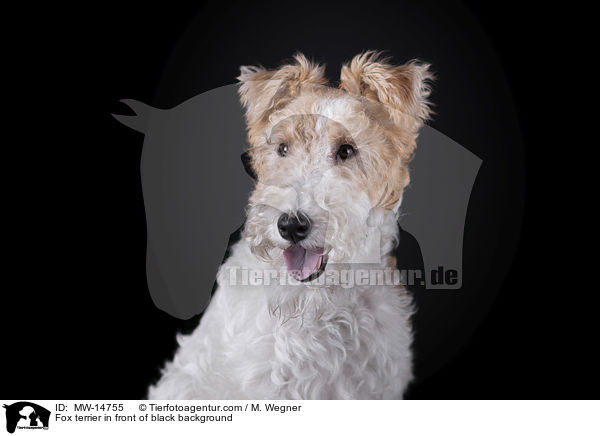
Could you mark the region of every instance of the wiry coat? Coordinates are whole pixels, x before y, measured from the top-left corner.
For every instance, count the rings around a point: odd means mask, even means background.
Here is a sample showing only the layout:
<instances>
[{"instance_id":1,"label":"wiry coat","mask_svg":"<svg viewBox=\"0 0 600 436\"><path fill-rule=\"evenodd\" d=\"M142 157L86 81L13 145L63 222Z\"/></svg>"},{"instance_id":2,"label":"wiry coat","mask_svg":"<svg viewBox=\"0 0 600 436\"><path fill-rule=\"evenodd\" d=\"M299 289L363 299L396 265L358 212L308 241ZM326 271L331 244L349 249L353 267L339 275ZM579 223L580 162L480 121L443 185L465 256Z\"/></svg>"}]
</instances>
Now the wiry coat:
<instances>
[{"instance_id":1,"label":"wiry coat","mask_svg":"<svg viewBox=\"0 0 600 436\"><path fill-rule=\"evenodd\" d=\"M396 68L372 52L358 56L343 68L340 89L326 86L322 68L298 54L295 63L271 72L258 67L242 67L240 94L248 125L251 161L259 180L250 199L242 240L232 247L232 254L217 273L218 288L199 326L191 335L178 337L180 347L172 362L168 363L158 384L150 388L149 398L258 399L399 399L412 378L411 299L403 287L390 285L349 285L348 281L336 283L294 283L287 280L282 253L290 244L278 234L276 222L281 212L305 212L314 222L309 236L301 243L303 248L326 250L328 260L325 272L346 269L355 273L369 259L369 270L396 266L389 255L398 239L395 210L409 181L408 164L414 151L419 127L429 115L427 79L432 78L426 66L414 62ZM239 283L239 270L263 272L260 285ZM355 158L342 161L335 154L341 143L351 143L356 151ZM277 146L286 143L286 157L277 154ZM277 272L265 281L266 271ZM374 230L378 244L371 245Z\"/></svg>"}]
</instances>

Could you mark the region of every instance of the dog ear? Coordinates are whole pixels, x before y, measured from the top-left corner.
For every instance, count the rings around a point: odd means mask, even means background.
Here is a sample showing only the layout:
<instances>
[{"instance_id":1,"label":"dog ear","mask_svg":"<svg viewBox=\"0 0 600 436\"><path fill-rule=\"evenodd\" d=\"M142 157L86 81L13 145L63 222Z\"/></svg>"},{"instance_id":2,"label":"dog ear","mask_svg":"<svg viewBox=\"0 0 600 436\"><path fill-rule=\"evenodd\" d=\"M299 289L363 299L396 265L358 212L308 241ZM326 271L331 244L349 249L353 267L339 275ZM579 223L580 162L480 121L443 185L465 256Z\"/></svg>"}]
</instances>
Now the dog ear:
<instances>
[{"instance_id":1,"label":"dog ear","mask_svg":"<svg viewBox=\"0 0 600 436\"><path fill-rule=\"evenodd\" d=\"M326 85L327 81L324 77L324 67L309 61L303 54L299 53L294 56L294 62L283 66L276 70L267 70L261 67L249 66L241 66L241 75L237 78L240 83L239 92L241 102L246 111L246 119L250 130L265 121L272 112L285 104L298 95L301 87L306 84Z\"/></svg>"},{"instance_id":2,"label":"dog ear","mask_svg":"<svg viewBox=\"0 0 600 436\"><path fill-rule=\"evenodd\" d=\"M411 156L416 146L416 138L419 129L432 113L428 99L430 92L429 82L435 77L429 70L430 65L412 61L404 65L396 66L389 63L388 59L383 58L380 52L369 51L354 57L350 63L343 66L341 72L340 88L352 94L363 96L372 101L381 103L396 126L413 136L413 140L403 144L404 154Z\"/></svg>"}]
</instances>

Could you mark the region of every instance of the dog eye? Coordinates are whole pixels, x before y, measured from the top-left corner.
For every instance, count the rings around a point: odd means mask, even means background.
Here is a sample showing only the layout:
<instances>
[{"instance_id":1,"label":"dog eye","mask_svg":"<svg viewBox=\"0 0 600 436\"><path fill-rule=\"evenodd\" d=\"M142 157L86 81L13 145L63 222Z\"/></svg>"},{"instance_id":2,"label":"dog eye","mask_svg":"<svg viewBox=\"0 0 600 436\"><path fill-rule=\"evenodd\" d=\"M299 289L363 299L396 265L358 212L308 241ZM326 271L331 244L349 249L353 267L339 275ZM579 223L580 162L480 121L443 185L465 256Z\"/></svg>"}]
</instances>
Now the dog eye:
<instances>
[{"instance_id":1,"label":"dog eye","mask_svg":"<svg viewBox=\"0 0 600 436\"><path fill-rule=\"evenodd\" d=\"M285 143L281 143L278 148L278 153L281 157L285 157L288 151L288 145Z\"/></svg>"},{"instance_id":2,"label":"dog eye","mask_svg":"<svg viewBox=\"0 0 600 436\"><path fill-rule=\"evenodd\" d=\"M342 144L338 149L337 153L337 157L342 160L346 160L351 157L355 154L355 150L351 145L347 144Z\"/></svg>"}]
</instances>

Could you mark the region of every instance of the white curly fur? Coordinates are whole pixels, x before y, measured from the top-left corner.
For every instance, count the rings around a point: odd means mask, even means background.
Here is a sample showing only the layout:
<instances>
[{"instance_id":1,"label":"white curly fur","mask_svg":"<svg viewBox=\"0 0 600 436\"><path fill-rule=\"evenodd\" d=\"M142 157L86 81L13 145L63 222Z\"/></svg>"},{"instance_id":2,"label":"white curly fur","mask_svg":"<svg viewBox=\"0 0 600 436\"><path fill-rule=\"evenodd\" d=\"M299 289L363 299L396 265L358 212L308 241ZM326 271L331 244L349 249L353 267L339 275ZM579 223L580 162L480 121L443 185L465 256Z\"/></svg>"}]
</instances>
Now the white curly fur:
<instances>
[{"instance_id":1,"label":"white curly fur","mask_svg":"<svg viewBox=\"0 0 600 436\"><path fill-rule=\"evenodd\" d=\"M255 67L242 69L241 96L247 111L251 158L259 178L250 200L242 240L233 246L231 256L220 268L217 278L218 288L198 328L191 335L178 337L179 347L174 359L165 366L161 380L148 391L150 399L400 399L412 377L411 299L403 287L390 285L353 285L287 281L282 252L291 244L279 235L276 222L281 213L306 213L313 223L309 236L300 244L307 249L323 248L329 255L325 273L341 268L357 271L364 259L376 259L368 268L385 269L398 236L395 211L408 180L407 163L414 147L417 131L428 111L424 95L413 95L426 86L410 80L425 80L427 67L413 63L394 69L371 53L344 67L341 89L323 87L322 68L298 55L296 63L271 72ZM232 282L232 272L244 268L250 271L277 271L270 282L257 286ZM345 162L337 161L334 153L340 141L353 141L357 155ZM372 100L385 91L386 103L407 106L382 109ZM284 141L290 148L285 158L278 155L276 146ZM375 229L378 244L369 244ZM398 83L407 85L393 94ZM400 118L412 116L412 122Z\"/></svg>"}]
</instances>

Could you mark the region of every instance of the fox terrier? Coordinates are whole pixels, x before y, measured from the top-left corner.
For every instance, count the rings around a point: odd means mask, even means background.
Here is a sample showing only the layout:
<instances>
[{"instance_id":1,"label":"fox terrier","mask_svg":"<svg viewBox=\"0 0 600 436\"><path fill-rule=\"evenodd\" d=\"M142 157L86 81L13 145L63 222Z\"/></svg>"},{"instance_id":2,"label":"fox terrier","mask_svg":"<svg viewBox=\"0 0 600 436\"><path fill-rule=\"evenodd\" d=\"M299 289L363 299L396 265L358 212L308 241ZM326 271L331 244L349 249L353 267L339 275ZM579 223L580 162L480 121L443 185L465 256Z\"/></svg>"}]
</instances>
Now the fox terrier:
<instances>
[{"instance_id":1,"label":"fox terrier","mask_svg":"<svg viewBox=\"0 0 600 436\"><path fill-rule=\"evenodd\" d=\"M408 164L414 153L419 129L431 114L429 101L431 73L428 65L414 61L396 67L376 52L365 52L342 67L339 87L328 85L323 67L298 54L291 63L273 71L258 67L241 67L239 92L247 123L249 161L256 178L241 238L217 273L218 287L196 330L191 335L178 337L179 348L171 362L167 363L157 384L149 388L150 399L400 399L412 378L411 326L412 300L402 284L358 280L366 264L370 270L397 270L392 252L398 241L397 212L409 179Z\"/></svg>"}]
</instances>

